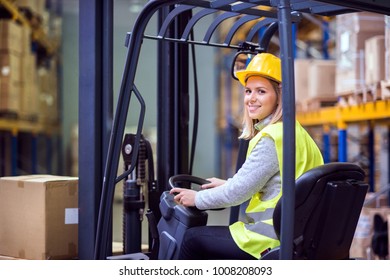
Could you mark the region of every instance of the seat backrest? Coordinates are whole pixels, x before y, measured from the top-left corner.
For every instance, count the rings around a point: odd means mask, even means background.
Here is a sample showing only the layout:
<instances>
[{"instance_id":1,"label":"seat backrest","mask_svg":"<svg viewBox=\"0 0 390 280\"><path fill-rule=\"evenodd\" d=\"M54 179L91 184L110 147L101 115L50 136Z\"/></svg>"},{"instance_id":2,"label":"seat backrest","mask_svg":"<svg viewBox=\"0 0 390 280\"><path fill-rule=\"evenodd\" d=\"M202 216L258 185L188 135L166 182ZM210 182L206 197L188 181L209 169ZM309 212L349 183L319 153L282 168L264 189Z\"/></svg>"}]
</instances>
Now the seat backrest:
<instances>
[{"instance_id":1,"label":"seat backrest","mask_svg":"<svg viewBox=\"0 0 390 280\"><path fill-rule=\"evenodd\" d=\"M308 171L296 180L295 201L294 239L294 259L345 259L349 258L349 251L360 214L368 188L367 184L363 182L365 174L363 170L355 164L349 163L328 163ZM276 206L273 218L276 235L280 235L281 214L282 200L280 200Z\"/></svg>"}]
</instances>

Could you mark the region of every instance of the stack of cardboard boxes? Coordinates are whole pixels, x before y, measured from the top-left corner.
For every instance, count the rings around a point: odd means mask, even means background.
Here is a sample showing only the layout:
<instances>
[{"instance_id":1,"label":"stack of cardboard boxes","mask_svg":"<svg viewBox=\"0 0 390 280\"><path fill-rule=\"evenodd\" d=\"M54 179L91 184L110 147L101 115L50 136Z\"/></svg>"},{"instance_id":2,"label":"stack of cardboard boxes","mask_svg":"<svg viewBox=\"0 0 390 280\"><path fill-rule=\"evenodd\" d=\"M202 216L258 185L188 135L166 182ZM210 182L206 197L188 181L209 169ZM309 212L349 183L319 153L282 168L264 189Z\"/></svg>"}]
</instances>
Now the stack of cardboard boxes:
<instances>
[{"instance_id":1,"label":"stack of cardboard boxes","mask_svg":"<svg viewBox=\"0 0 390 280\"><path fill-rule=\"evenodd\" d=\"M3 117L6 114L25 120L38 120L44 123L57 124L58 120L58 68L56 56L42 58L38 62L37 47L39 45L37 36L46 36L48 41L55 40L55 45L59 45L59 27L55 28L54 35L50 33L50 39L48 34L51 29L48 22L51 18L45 8L45 1L40 0L28 1L19 0L12 3L20 9L21 16L27 10L33 15L28 24L22 24L10 19L0 19L0 111ZM38 34L35 30L39 30L43 32ZM44 49L47 46L39 46ZM35 44L31 44L34 40Z\"/></svg>"},{"instance_id":2,"label":"stack of cardboard boxes","mask_svg":"<svg viewBox=\"0 0 390 280\"><path fill-rule=\"evenodd\" d=\"M23 37L24 34L22 26L10 20L0 20L0 110L2 113L19 114L19 102L21 95L21 60L22 54L25 49L21 42L24 42Z\"/></svg>"},{"instance_id":3,"label":"stack of cardboard boxes","mask_svg":"<svg viewBox=\"0 0 390 280\"><path fill-rule=\"evenodd\" d=\"M339 105L344 106L354 105L379 99L385 99L389 95L381 89L382 80L390 80L389 73L386 77L386 65L390 64L390 51L388 51L390 45L389 24L384 15L366 12L349 13L336 16L335 21L336 35L335 60L301 59L295 59L295 86L297 109L299 111L315 110L324 106L336 104L331 102L337 100ZM322 102L315 102L316 106L311 106L313 100Z\"/></svg>"},{"instance_id":4,"label":"stack of cardboard boxes","mask_svg":"<svg viewBox=\"0 0 390 280\"><path fill-rule=\"evenodd\" d=\"M368 62L368 69L370 73L368 78L371 85L378 77L371 76L371 72L376 67L375 71L382 69L379 63L384 63L384 61L378 61L379 54L372 53L372 49L378 50L378 46L384 42L373 38L376 36L383 36L385 31L385 23L383 15L366 12L338 15L336 18L336 59L337 63L336 72L336 94L339 96L361 93L366 90L366 62ZM365 49L367 40L371 40L368 44L369 49Z\"/></svg>"},{"instance_id":5,"label":"stack of cardboard boxes","mask_svg":"<svg viewBox=\"0 0 390 280\"><path fill-rule=\"evenodd\" d=\"M370 38L365 41L365 84L367 88L367 91L371 92L373 96L372 97L373 100L380 99L380 86L381 81L385 79L385 35L378 35Z\"/></svg>"},{"instance_id":6,"label":"stack of cardboard boxes","mask_svg":"<svg viewBox=\"0 0 390 280\"><path fill-rule=\"evenodd\" d=\"M295 71L295 90L297 111L310 111L319 109L321 107L336 105L337 100L335 93L335 74L336 64L335 60L329 59L330 60L320 59L295 59L294 63Z\"/></svg>"},{"instance_id":7,"label":"stack of cardboard boxes","mask_svg":"<svg viewBox=\"0 0 390 280\"><path fill-rule=\"evenodd\" d=\"M32 52L31 47L31 29L26 26L22 27L23 37L22 35L23 40L22 43L24 51L22 53L20 61L21 65L21 78L20 83L21 93L19 103L19 108L18 112L21 119L32 120L36 120L39 112L38 103L39 93L38 89L37 70L37 58L36 54Z\"/></svg>"},{"instance_id":8,"label":"stack of cardboard boxes","mask_svg":"<svg viewBox=\"0 0 390 280\"><path fill-rule=\"evenodd\" d=\"M57 63L54 58L45 63L45 65L39 66L37 73L38 78L39 100L39 108L40 112L39 119L42 123L47 124L57 124L59 120L59 116L58 91L58 72Z\"/></svg>"},{"instance_id":9,"label":"stack of cardboard boxes","mask_svg":"<svg viewBox=\"0 0 390 280\"><path fill-rule=\"evenodd\" d=\"M38 91L37 70L36 55L31 50L31 30L28 26L23 26L9 19L0 19L0 34L1 38L0 49L0 66L1 70L0 79L0 110L4 113L14 114L17 118L26 119L30 119L38 114Z\"/></svg>"}]
</instances>

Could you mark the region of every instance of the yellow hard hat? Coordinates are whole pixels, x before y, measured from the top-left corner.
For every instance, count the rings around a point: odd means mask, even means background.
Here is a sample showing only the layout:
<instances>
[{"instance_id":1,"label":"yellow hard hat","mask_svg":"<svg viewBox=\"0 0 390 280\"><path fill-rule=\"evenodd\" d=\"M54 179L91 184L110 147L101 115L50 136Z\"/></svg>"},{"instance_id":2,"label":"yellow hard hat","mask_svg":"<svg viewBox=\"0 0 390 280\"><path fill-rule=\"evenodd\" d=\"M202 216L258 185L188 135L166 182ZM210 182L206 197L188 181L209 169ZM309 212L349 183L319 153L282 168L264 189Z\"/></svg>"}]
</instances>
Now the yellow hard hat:
<instances>
[{"instance_id":1,"label":"yellow hard hat","mask_svg":"<svg viewBox=\"0 0 390 280\"><path fill-rule=\"evenodd\" d=\"M281 59L269 53L260 53L255 56L250 62L245 70L237 71L235 74L241 84L245 86L247 78L251 76L262 76L273 80L279 83L282 81L281 68Z\"/></svg>"}]
</instances>

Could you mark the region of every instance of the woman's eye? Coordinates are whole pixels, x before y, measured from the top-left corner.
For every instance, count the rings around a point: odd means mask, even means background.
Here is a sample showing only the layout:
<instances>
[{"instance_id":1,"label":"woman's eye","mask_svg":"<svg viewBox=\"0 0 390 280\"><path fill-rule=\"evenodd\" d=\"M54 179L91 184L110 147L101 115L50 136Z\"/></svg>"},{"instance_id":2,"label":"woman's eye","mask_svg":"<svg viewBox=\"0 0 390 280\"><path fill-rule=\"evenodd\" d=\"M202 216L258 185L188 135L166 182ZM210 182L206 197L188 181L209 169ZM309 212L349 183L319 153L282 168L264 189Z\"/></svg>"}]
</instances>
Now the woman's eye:
<instances>
[{"instance_id":1,"label":"woman's eye","mask_svg":"<svg viewBox=\"0 0 390 280\"><path fill-rule=\"evenodd\" d=\"M258 92L258 94L264 94L267 92L265 90L259 89Z\"/></svg>"},{"instance_id":2,"label":"woman's eye","mask_svg":"<svg viewBox=\"0 0 390 280\"><path fill-rule=\"evenodd\" d=\"M251 94L251 91L247 89L245 91L246 96L247 95Z\"/></svg>"}]
</instances>

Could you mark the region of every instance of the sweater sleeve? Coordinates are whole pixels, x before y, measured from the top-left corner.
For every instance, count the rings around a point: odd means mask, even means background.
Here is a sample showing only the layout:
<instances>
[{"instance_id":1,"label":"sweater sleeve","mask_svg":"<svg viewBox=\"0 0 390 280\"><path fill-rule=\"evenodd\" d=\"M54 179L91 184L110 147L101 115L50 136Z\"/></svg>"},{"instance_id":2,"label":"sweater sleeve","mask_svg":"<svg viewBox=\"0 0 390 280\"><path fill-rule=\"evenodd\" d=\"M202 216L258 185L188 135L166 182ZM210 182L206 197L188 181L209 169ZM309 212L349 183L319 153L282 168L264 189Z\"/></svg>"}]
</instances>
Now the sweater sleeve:
<instances>
[{"instance_id":1,"label":"sweater sleeve","mask_svg":"<svg viewBox=\"0 0 390 280\"><path fill-rule=\"evenodd\" d=\"M271 178L280 171L275 145L274 141L269 137L262 137L256 145L242 166L234 176L226 181L226 183L218 187L200 191L196 194L195 203L196 207L203 210L207 209L222 208L238 205L251 198L253 194L260 192Z\"/></svg>"}]
</instances>

